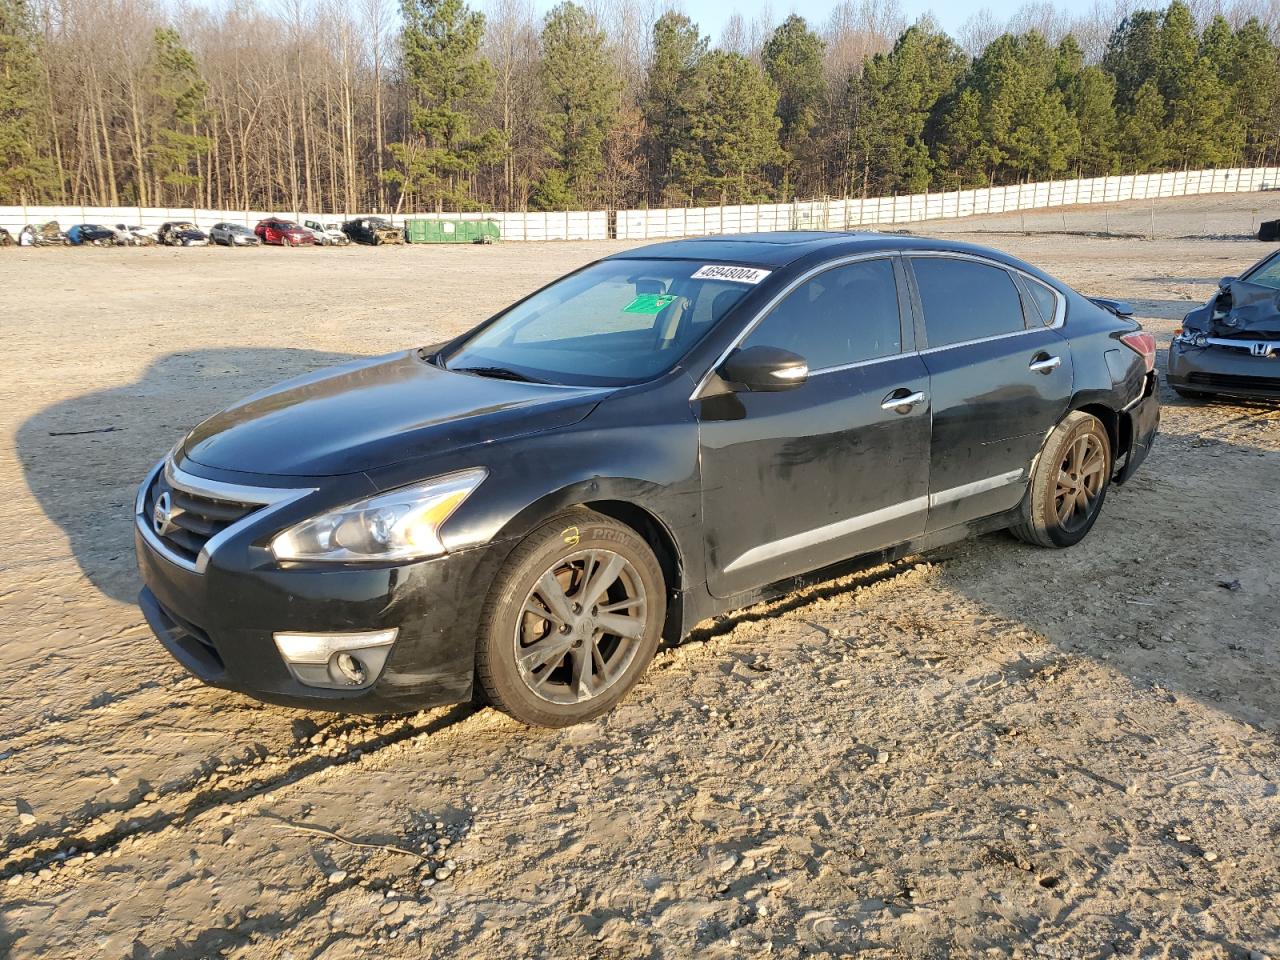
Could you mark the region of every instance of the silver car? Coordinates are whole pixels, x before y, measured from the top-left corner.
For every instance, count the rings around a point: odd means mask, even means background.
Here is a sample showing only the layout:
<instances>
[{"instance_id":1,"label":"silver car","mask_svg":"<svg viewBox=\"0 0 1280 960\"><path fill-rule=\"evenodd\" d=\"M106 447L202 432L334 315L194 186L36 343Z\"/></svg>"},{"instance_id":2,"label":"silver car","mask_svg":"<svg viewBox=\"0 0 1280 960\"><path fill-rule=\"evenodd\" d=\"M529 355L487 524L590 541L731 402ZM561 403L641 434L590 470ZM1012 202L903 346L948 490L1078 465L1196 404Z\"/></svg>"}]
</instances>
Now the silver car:
<instances>
[{"instance_id":1,"label":"silver car","mask_svg":"<svg viewBox=\"0 0 1280 960\"><path fill-rule=\"evenodd\" d=\"M255 246L260 244L260 240L250 228L241 224L223 222L214 225L209 231L210 242L216 245L239 246Z\"/></svg>"}]
</instances>

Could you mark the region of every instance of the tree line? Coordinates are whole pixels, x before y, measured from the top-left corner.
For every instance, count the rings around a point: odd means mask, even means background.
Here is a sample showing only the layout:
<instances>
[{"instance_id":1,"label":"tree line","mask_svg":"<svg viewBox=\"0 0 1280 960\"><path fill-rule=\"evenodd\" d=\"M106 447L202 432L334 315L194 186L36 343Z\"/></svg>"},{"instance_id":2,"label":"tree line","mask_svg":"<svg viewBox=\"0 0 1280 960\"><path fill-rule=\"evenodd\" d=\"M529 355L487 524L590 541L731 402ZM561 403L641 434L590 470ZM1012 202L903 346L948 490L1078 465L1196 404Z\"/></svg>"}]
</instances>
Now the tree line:
<instances>
[{"instance_id":1,"label":"tree line","mask_svg":"<svg viewBox=\"0 0 1280 960\"><path fill-rule=\"evenodd\" d=\"M907 26L894 0L842 0L824 24L734 15L714 46L690 18L673 9L654 16L651 0L565 0L539 18L528 0L491 0L482 11L461 0L285 0L270 7L248 0L214 11L147 0L0 0L0 202L343 211L586 209L776 201L819 196L870 196L1127 172L1280 163L1280 39L1274 4L1196 10L1179 0L1162 9L1117 9L1074 18L1047 4L1029 6L1005 24L979 14L954 38L927 17Z\"/></svg>"}]
</instances>

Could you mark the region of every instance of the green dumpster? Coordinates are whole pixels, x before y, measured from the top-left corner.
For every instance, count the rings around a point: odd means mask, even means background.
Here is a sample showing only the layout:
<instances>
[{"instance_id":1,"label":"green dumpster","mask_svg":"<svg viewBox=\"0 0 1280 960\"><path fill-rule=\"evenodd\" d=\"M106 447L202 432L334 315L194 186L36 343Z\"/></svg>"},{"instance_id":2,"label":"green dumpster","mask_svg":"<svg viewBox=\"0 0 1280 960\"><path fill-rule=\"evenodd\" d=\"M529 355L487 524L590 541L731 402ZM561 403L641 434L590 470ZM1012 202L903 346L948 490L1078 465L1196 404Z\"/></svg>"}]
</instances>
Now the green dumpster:
<instances>
[{"instance_id":1,"label":"green dumpster","mask_svg":"<svg viewBox=\"0 0 1280 960\"><path fill-rule=\"evenodd\" d=\"M500 224L493 220L457 220L411 219L406 221L406 238L409 243L491 243L500 239Z\"/></svg>"}]
</instances>

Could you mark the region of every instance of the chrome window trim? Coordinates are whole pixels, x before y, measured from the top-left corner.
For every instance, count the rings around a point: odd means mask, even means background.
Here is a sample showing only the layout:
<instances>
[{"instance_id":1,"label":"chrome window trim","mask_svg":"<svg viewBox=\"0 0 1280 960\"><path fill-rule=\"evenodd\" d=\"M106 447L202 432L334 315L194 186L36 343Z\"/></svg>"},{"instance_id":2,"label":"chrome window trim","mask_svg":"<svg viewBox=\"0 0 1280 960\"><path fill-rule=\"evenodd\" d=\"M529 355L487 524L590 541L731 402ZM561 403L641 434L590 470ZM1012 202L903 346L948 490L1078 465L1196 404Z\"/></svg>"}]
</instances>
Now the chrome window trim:
<instances>
[{"instance_id":1,"label":"chrome window trim","mask_svg":"<svg viewBox=\"0 0 1280 960\"><path fill-rule=\"evenodd\" d=\"M171 563L197 574L203 574L213 553L229 538L250 522L265 517L314 492L318 488L271 488L234 484L197 477L177 468L169 456L152 467L139 489L135 501L135 523L143 537L155 552ZM162 469L169 484L176 489L214 499L258 505L262 507L227 527L205 542L194 563L173 552L155 532L149 518L144 515L147 493Z\"/></svg>"},{"instance_id":2,"label":"chrome window trim","mask_svg":"<svg viewBox=\"0 0 1280 960\"><path fill-rule=\"evenodd\" d=\"M833 366L810 372L810 378L827 374L840 372L861 367L883 363L888 361L897 360L918 355L919 351L912 351L905 353L901 352L880 357Z\"/></svg>"},{"instance_id":3,"label":"chrome window trim","mask_svg":"<svg viewBox=\"0 0 1280 960\"><path fill-rule=\"evenodd\" d=\"M711 378L727 358L755 329L781 301L803 283L824 272L852 263L877 259L891 260L901 254L896 250L879 250L840 257L815 266L793 280L762 307L720 354L699 380L689 398L690 402L696 400ZM812 376L860 365L910 355L901 352L883 357L843 365L810 370ZM895 295L897 290L897 276L895 272ZM902 319L900 309L900 325Z\"/></svg>"},{"instance_id":4,"label":"chrome window trim","mask_svg":"<svg viewBox=\"0 0 1280 960\"><path fill-rule=\"evenodd\" d=\"M876 510L762 544L747 550L724 567L723 572L728 573L797 552L884 523L910 516L921 511L1029 480L1029 470L1020 468L1015 470L880 508Z\"/></svg>"},{"instance_id":5,"label":"chrome window trim","mask_svg":"<svg viewBox=\"0 0 1280 960\"><path fill-rule=\"evenodd\" d=\"M1029 329L1016 330L990 336L955 342L935 347L926 347L918 352L924 355L949 349L999 340L1037 332L1041 330L1056 330L1064 326L1066 317L1066 301L1064 295L1051 286L1020 269L989 258L965 252L947 251L911 251L902 251L903 260L915 258L945 258L971 261L1019 275L1050 289L1057 299L1057 313L1053 325L1038 325ZM927 317L923 316L924 307L920 302L922 324L927 342Z\"/></svg>"}]
</instances>

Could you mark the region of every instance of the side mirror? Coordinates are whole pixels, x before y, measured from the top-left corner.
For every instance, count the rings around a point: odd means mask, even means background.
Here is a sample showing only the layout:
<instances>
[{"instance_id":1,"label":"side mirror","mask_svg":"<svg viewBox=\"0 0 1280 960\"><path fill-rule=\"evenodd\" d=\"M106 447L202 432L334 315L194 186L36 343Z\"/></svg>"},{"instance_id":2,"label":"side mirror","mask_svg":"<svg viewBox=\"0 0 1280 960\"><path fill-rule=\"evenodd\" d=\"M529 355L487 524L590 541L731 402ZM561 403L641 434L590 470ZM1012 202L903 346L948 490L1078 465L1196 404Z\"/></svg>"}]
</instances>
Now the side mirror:
<instances>
[{"instance_id":1,"label":"side mirror","mask_svg":"<svg viewBox=\"0 0 1280 960\"><path fill-rule=\"evenodd\" d=\"M735 350L717 370L720 377L731 384L750 392L777 392L792 389L801 385L808 379L809 367L804 358L781 348L766 346L757 346Z\"/></svg>"},{"instance_id":2,"label":"side mirror","mask_svg":"<svg viewBox=\"0 0 1280 960\"><path fill-rule=\"evenodd\" d=\"M1239 278L1232 276L1227 276L1222 278L1218 282L1218 286L1220 290L1225 290L1234 282Z\"/></svg>"}]
</instances>

